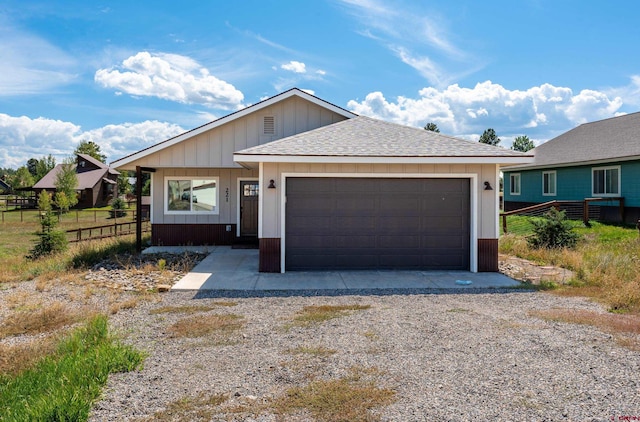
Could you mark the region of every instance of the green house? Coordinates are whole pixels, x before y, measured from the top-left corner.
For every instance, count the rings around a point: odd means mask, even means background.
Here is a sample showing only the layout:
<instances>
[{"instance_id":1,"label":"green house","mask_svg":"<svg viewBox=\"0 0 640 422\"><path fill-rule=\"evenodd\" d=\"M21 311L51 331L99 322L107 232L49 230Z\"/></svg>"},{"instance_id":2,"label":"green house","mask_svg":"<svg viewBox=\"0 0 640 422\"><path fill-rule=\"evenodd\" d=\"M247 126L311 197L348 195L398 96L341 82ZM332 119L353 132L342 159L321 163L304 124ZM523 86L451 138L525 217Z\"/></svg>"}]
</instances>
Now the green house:
<instances>
[{"instance_id":1,"label":"green house","mask_svg":"<svg viewBox=\"0 0 640 422\"><path fill-rule=\"evenodd\" d=\"M534 162L529 164L503 167L504 181L504 210L509 211L549 201L582 201L587 198L602 198L592 204L599 206L601 220L618 221L622 218L629 223L634 223L640 219L640 112L583 124L533 149ZM620 200L624 206L621 213Z\"/></svg>"}]
</instances>

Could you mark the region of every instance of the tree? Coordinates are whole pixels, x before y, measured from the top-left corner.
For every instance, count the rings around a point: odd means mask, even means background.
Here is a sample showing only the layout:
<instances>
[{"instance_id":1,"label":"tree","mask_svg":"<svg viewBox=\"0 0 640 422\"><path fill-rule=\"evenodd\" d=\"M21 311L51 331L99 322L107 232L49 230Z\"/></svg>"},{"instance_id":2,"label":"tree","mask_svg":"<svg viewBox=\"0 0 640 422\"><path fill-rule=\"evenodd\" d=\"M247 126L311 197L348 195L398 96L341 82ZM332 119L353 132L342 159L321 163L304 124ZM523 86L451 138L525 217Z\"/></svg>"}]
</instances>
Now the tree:
<instances>
[{"instance_id":1,"label":"tree","mask_svg":"<svg viewBox=\"0 0 640 422\"><path fill-rule=\"evenodd\" d=\"M481 136L479 140L480 143L496 146L501 142L500 138L497 136L495 130L491 128L487 128Z\"/></svg>"},{"instance_id":2,"label":"tree","mask_svg":"<svg viewBox=\"0 0 640 422\"><path fill-rule=\"evenodd\" d=\"M60 230L55 230L57 221L52 210L51 198L49 193L44 190L40 193L38 200L38 205L40 212L40 217L41 231L36 233L39 237L39 241L30 252L29 259L36 259L42 256L57 252L63 251L67 248L67 243L66 233Z\"/></svg>"},{"instance_id":3,"label":"tree","mask_svg":"<svg viewBox=\"0 0 640 422\"><path fill-rule=\"evenodd\" d=\"M440 131L436 123L430 122L424 126L424 128L425 130L434 132L439 133L440 133Z\"/></svg>"},{"instance_id":4,"label":"tree","mask_svg":"<svg viewBox=\"0 0 640 422\"><path fill-rule=\"evenodd\" d=\"M14 188L29 187L34 186L35 182L33 175L28 170L27 166L23 166L18 168L12 177L10 181L6 181Z\"/></svg>"},{"instance_id":5,"label":"tree","mask_svg":"<svg viewBox=\"0 0 640 422\"><path fill-rule=\"evenodd\" d=\"M534 234L528 237L527 241L531 247L551 249L556 248L571 248L576 245L579 235L573 231L573 226L570 222L566 220L565 211L560 211L553 207L541 218L530 220L533 227Z\"/></svg>"},{"instance_id":6,"label":"tree","mask_svg":"<svg viewBox=\"0 0 640 422\"><path fill-rule=\"evenodd\" d=\"M39 161L35 158L30 158L27 162L27 168L30 174L35 177L37 176L37 166Z\"/></svg>"},{"instance_id":7,"label":"tree","mask_svg":"<svg viewBox=\"0 0 640 422\"><path fill-rule=\"evenodd\" d=\"M511 147L512 150L523 152L526 152L536 147L535 146L534 144L526 135L522 135L515 138Z\"/></svg>"},{"instance_id":8,"label":"tree","mask_svg":"<svg viewBox=\"0 0 640 422\"><path fill-rule=\"evenodd\" d=\"M76 192L78 185L78 180L76 172L76 166L74 158L69 158L64 160L60 170L57 174L54 184L56 188L55 205L65 212L78 203L78 200Z\"/></svg>"},{"instance_id":9,"label":"tree","mask_svg":"<svg viewBox=\"0 0 640 422\"><path fill-rule=\"evenodd\" d=\"M120 174L117 179L118 193L120 195L127 195L132 191L132 187L129 181L129 178L132 177L130 172L126 170L122 170Z\"/></svg>"},{"instance_id":10,"label":"tree","mask_svg":"<svg viewBox=\"0 0 640 422\"><path fill-rule=\"evenodd\" d=\"M54 157L50 153L47 157L43 157L37 161L35 178L38 180L42 179L45 175L55 167L56 161Z\"/></svg>"},{"instance_id":11,"label":"tree","mask_svg":"<svg viewBox=\"0 0 640 422\"><path fill-rule=\"evenodd\" d=\"M88 141L84 140L85 141L81 141L74 151L74 154L79 154L79 153L88 155L102 162L106 162L106 154L101 153L99 145L92 141Z\"/></svg>"}]
</instances>

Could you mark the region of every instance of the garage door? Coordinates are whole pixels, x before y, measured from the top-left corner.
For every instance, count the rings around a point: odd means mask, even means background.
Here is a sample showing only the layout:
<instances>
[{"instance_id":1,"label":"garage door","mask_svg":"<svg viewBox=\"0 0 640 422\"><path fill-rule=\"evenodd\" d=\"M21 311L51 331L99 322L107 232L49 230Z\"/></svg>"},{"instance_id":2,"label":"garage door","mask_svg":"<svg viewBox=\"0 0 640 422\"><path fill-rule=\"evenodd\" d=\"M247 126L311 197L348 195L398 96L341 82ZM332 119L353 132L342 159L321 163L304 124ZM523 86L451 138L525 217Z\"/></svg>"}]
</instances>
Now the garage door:
<instances>
[{"instance_id":1,"label":"garage door","mask_svg":"<svg viewBox=\"0 0 640 422\"><path fill-rule=\"evenodd\" d=\"M286 189L285 270L380 269L402 269L423 270L446 269L469 270L470 220L469 179L392 179L370 178L287 178Z\"/></svg>"}]
</instances>

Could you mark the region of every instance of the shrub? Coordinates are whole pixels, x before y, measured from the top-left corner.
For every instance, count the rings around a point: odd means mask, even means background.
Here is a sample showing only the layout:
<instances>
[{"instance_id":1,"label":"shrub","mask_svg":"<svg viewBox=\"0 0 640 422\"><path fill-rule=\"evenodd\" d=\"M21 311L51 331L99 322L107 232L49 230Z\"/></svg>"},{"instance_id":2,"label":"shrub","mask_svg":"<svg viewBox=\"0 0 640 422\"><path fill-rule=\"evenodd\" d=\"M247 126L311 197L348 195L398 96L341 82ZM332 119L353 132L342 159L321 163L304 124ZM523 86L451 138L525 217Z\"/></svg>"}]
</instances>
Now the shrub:
<instances>
[{"instance_id":1,"label":"shrub","mask_svg":"<svg viewBox=\"0 0 640 422\"><path fill-rule=\"evenodd\" d=\"M570 248L575 246L579 237L577 233L573 232L572 224L566 220L565 211L560 211L555 208L551 208L541 219L532 220L534 234L527 240L530 246L536 248L545 248L549 249L556 248Z\"/></svg>"},{"instance_id":2,"label":"shrub","mask_svg":"<svg viewBox=\"0 0 640 422\"><path fill-rule=\"evenodd\" d=\"M126 204L124 200L120 198L114 198L111 204L110 216L113 218L116 217L122 217L126 215L126 211L123 210L126 208Z\"/></svg>"},{"instance_id":3,"label":"shrub","mask_svg":"<svg viewBox=\"0 0 640 422\"><path fill-rule=\"evenodd\" d=\"M41 219L40 218L41 230L35 234L39 237L39 241L30 252L29 259L36 259L54 253L61 252L66 250L68 243L65 232L55 229L57 222L52 210L51 198L49 194L44 190L40 193L38 201Z\"/></svg>"}]
</instances>

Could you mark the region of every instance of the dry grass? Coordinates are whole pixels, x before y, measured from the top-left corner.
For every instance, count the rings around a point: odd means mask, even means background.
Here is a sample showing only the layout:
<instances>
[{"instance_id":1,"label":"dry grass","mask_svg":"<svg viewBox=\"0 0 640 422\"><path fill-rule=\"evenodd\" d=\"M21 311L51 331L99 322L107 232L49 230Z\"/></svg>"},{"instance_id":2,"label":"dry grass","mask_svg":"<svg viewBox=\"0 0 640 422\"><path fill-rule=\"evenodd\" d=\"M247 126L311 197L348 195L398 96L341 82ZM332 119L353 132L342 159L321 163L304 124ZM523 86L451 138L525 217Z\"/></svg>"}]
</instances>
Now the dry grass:
<instances>
[{"instance_id":1,"label":"dry grass","mask_svg":"<svg viewBox=\"0 0 640 422\"><path fill-rule=\"evenodd\" d=\"M633 315L624 315L609 313L605 314L593 311L573 309L551 309L549 310L530 312L530 315L541 318L546 320L592 326L597 328L602 331L617 336L616 341L623 346L635 350L640 350L640 317Z\"/></svg>"},{"instance_id":2,"label":"dry grass","mask_svg":"<svg viewBox=\"0 0 640 422\"><path fill-rule=\"evenodd\" d=\"M191 338L202 337L212 335L226 337L239 330L244 326L245 322L243 316L232 314L216 314L212 315L200 315L182 319L168 327L167 332L174 337L186 337Z\"/></svg>"},{"instance_id":3,"label":"dry grass","mask_svg":"<svg viewBox=\"0 0 640 422\"><path fill-rule=\"evenodd\" d=\"M203 305L195 305L173 306L164 306L150 311L150 314L164 314L168 313L172 314L177 313L187 314L191 314L210 311L218 307L230 307L238 305L236 302L230 302L220 301L218 302L214 302L211 306Z\"/></svg>"},{"instance_id":4,"label":"dry grass","mask_svg":"<svg viewBox=\"0 0 640 422\"><path fill-rule=\"evenodd\" d=\"M209 421L212 420L214 414L218 412L217 408L228 399L225 395L217 394L212 395L207 393L202 393L194 397L186 397L168 404L166 409L156 412L150 417L142 419L138 419L139 421L174 422Z\"/></svg>"},{"instance_id":5,"label":"dry grass","mask_svg":"<svg viewBox=\"0 0 640 422\"><path fill-rule=\"evenodd\" d=\"M109 310L110 314L114 315L115 314L122 310L132 309L138 306L139 302L139 298L135 297L122 301L118 301L110 304Z\"/></svg>"},{"instance_id":6,"label":"dry grass","mask_svg":"<svg viewBox=\"0 0 640 422\"><path fill-rule=\"evenodd\" d=\"M371 305L360 305L355 304L351 305L319 305L307 306L297 313L293 320L293 325L305 327L313 324L317 324L329 320L349 315L350 311L354 311L370 309Z\"/></svg>"},{"instance_id":7,"label":"dry grass","mask_svg":"<svg viewBox=\"0 0 640 422\"><path fill-rule=\"evenodd\" d=\"M575 229L584 236L575 249L548 250L544 249L531 249L523 236L510 234L500 237L500 252L524 258L540 264L560 266L574 271L576 277L555 293L566 295L587 295L607 305L611 311L636 314L640 316L640 240L636 229L593 223L591 228L579 228Z\"/></svg>"},{"instance_id":8,"label":"dry grass","mask_svg":"<svg viewBox=\"0 0 640 422\"><path fill-rule=\"evenodd\" d=\"M57 348L58 336L48 337L35 339L26 344L12 345L4 345L0 344L0 375L14 376L29 368L43 357L53 354Z\"/></svg>"},{"instance_id":9,"label":"dry grass","mask_svg":"<svg viewBox=\"0 0 640 422\"><path fill-rule=\"evenodd\" d=\"M5 303L9 309L16 311L28 311L37 309L41 307L42 303L39 295L34 294L27 291L18 291L13 293L9 294L5 297Z\"/></svg>"},{"instance_id":10,"label":"dry grass","mask_svg":"<svg viewBox=\"0 0 640 422\"><path fill-rule=\"evenodd\" d=\"M55 303L39 309L17 312L5 318L0 327L0 339L11 336L26 334L36 334L52 331L79 321L81 317L79 314L60 302L53 302Z\"/></svg>"},{"instance_id":11,"label":"dry grass","mask_svg":"<svg viewBox=\"0 0 640 422\"><path fill-rule=\"evenodd\" d=\"M289 349L285 352L296 355L308 355L318 357L328 357L338 352L334 349L330 349L322 346L299 346L293 349Z\"/></svg>"},{"instance_id":12,"label":"dry grass","mask_svg":"<svg viewBox=\"0 0 640 422\"><path fill-rule=\"evenodd\" d=\"M390 389L378 387L370 375L378 373L374 371L354 369L351 375L333 380L315 380L305 386L298 386L288 389L285 395L274 401L272 406L273 411L280 415L292 414L298 412L308 412L314 420L332 422L342 421L359 422L380 420L371 410L394 403L396 392Z\"/></svg>"}]
</instances>

